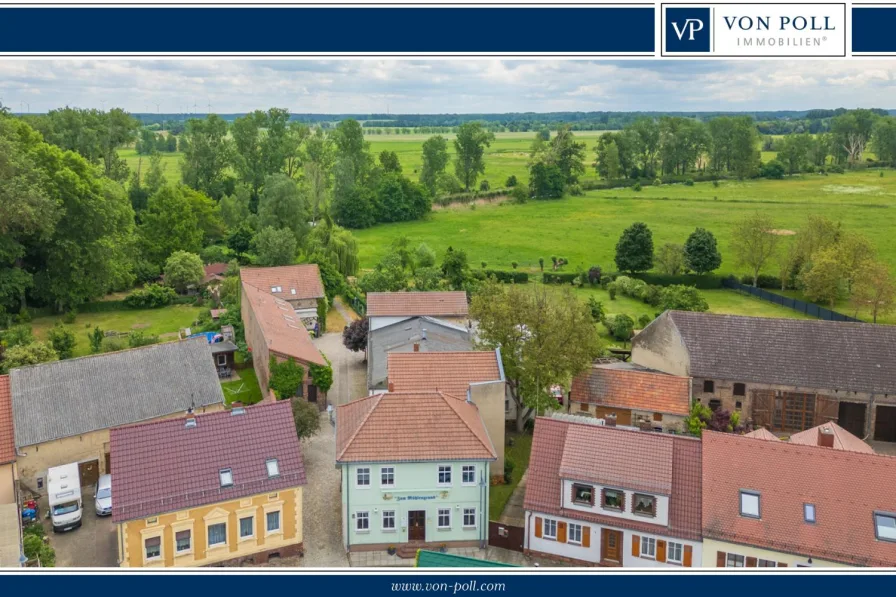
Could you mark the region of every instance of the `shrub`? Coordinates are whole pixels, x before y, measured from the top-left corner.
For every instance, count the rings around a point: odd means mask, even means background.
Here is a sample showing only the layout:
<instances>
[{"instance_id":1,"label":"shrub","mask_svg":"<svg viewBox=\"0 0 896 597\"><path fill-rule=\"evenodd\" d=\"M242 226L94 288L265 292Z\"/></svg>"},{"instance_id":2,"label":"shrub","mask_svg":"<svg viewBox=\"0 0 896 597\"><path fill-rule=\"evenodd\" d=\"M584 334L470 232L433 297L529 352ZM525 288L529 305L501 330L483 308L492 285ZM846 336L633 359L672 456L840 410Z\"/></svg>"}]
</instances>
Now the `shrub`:
<instances>
[{"instance_id":1,"label":"shrub","mask_svg":"<svg viewBox=\"0 0 896 597\"><path fill-rule=\"evenodd\" d=\"M706 312L709 308L708 303L696 288L682 285L673 285L662 289L659 306L664 310L674 310Z\"/></svg>"},{"instance_id":2,"label":"shrub","mask_svg":"<svg viewBox=\"0 0 896 597\"><path fill-rule=\"evenodd\" d=\"M515 186L510 194L513 204L522 204L526 203L529 197L527 190L522 186Z\"/></svg>"},{"instance_id":3,"label":"shrub","mask_svg":"<svg viewBox=\"0 0 896 597\"><path fill-rule=\"evenodd\" d=\"M539 261L540 270L543 271L544 271L544 258L540 257L538 261Z\"/></svg>"},{"instance_id":4,"label":"shrub","mask_svg":"<svg viewBox=\"0 0 896 597\"><path fill-rule=\"evenodd\" d=\"M333 371L328 359L326 365L309 364L309 373L312 383L318 388L325 393L332 387L333 379Z\"/></svg>"},{"instance_id":5,"label":"shrub","mask_svg":"<svg viewBox=\"0 0 896 597\"><path fill-rule=\"evenodd\" d=\"M504 463L504 475L505 483L511 483L513 476L513 472L515 468L515 462L507 456Z\"/></svg>"},{"instance_id":6,"label":"shrub","mask_svg":"<svg viewBox=\"0 0 896 597\"><path fill-rule=\"evenodd\" d=\"M771 179L783 179L786 173L786 168L781 162L775 159L770 161L762 166L760 173L760 176Z\"/></svg>"},{"instance_id":7,"label":"shrub","mask_svg":"<svg viewBox=\"0 0 896 597\"><path fill-rule=\"evenodd\" d=\"M618 314L613 317L604 319L604 324L607 329L613 338L622 341L627 341L631 338L634 328L634 321L628 315L622 314Z\"/></svg>"},{"instance_id":8,"label":"shrub","mask_svg":"<svg viewBox=\"0 0 896 597\"><path fill-rule=\"evenodd\" d=\"M278 400L287 399L297 394L304 378L304 368L298 364L291 357L285 361L279 363L274 356L271 356L269 364L270 376L269 387L274 393Z\"/></svg>"},{"instance_id":9,"label":"shrub","mask_svg":"<svg viewBox=\"0 0 896 597\"><path fill-rule=\"evenodd\" d=\"M479 190L482 191L489 191L490 189L490 184L488 180L481 180Z\"/></svg>"},{"instance_id":10,"label":"shrub","mask_svg":"<svg viewBox=\"0 0 896 597\"><path fill-rule=\"evenodd\" d=\"M694 186L694 180L691 178L687 178L684 182L685 186Z\"/></svg>"},{"instance_id":11,"label":"shrub","mask_svg":"<svg viewBox=\"0 0 896 597\"><path fill-rule=\"evenodd\" d=\"M638 192L639 192L643 189L639 181L632 186L632 190Z\"/></svg>"},{"instance_id":12,"label":"shrub","mask_svg":"<svg viewBox=\"0 0 896 597\"><path fill-rule=\"evenodd\" d=\"M513 269L517 269L518 265L518 262L514 261L510 263Z\"/></svg>"},{"instance_id":13,"label":"shrub","mask_svg":"<svg viewBox=\"0 0 896 597\"><path fill-rule=\"evenodd\" d=\"M480 280L484 280L488 278L493 278L497 281L503 283L516 283L521 284L528 283L529 277L527 272L516 271L496 270L488 269L474 272L474 278Z\"/></svg>"},{"instance_id":14,"label":"shrub","mask_svg":"<svg viewBox=\"0 0 896 597\"><path fill-rule=\"evenodd\" d=\"M808 173L814 173L816 172L816 168L814 165L810 164L805 168L805 172Z\"/></svg>"},{"instance_id":15,"label":"shrub","mask_svg":"<svg viewBox=\"0 0 896 597\"><path fill-rule=\"evenodd\" d=\"M579 273L546 272L545 272L542 274L543 282L547 284L572 284L580 277Z\"/></svg>"},{"instance_id":16,"label":"shrub","mask_svg":"<svg viewBox=\"0 0 896 597\"><path fill-rule=\"evenodd\" d=\"M118 352L128 348L127 340L123 337L115 336L111 336L103 339L101 346L101 350L103 353Z\"/></svg>"},{"instance_id":17,"label":"shrub","mask_svg":"<svg viewBox=\"0 0 896 597\"><path fill-rule=\"evenodd\" d=\"M125 306L135 309L157 308L169 305L178 297L176 291L172 288L158 284L150 284L143 289L139 289L134 291L124 299Z\"/></svg>"},{"instance_id":18,"label":"shrub","mask_svg":"<svg viewBox=\"0 0 896 597\"><path fill-rule=\"evenodd\" d=\"M602 271L600 266L591 266L587 273L587 280L591 285L595 285L600 284L601 281Z\"/></svg>"},{"instance_id":19,"label":"shrub","mask_svg":"<svg viewBox=\"0 0 896 597\"><path fill-rule=\"evenodd\" d=\"M590 311L592 318L595 323L603 321L605 314L604 308L602 302L598 300L594 296L590 296L588 300L588 307Z\"/></svg>"},{"instance_id":20,"label":"shrub","mask_svg":"<svg viewBox=\"0 0 896 597\"><path fill-rule=\"evenodd\" d=\"M842 166L838 165L833 165L828 168L828 172L839 174L843 174L845 170Z\"/></svg>"},{"instance_id":21,"label":"shrub","mask_svg":"<svg viewBox=\"0 0 896 597\"><path fill-rule=\"evenodd\" d=\"M94 354L99 353L102 349L102 345L104 337L104 331L98 327L95 327L93 331L88 334L88 338L92 353Z\"/></svg>"},{"instance_id":22,"label":"shrub","mask_svg":"<svg viewBox=\"0 0 896 597\"><path fill-rule=\"evenodd\" d=\"M141 331L132 331L128 337L128 344L131 348L135 348L159 343L160 339L158 335L148 335Z\"/></svg>"},{"instance_id":23,"label":"shrub","mask_svg":"<svg viewBox=\"0 0 896 597\"><path fill-rule=\"evenodd\" d=\"M718 180L714 180L713 182L713 186L717 188L721 185L720 184Z\"/></svg>"},{"instance_id":24,"label":"shrub","mask_svg":"<svg viewBox=\"0 0 896 597\"><path fill-rule=\"evenodd\" d=\"M616 300L617 288L615 282L614 282L607 284L607 290L609 294L609 298L612 300Z\"/></svg>"},{"instance_id":25,"label":"shrub","mask_svg":"<svg viewBox=\"0 0 896 597\"><path fill-rule=\"evenodd\" d=\"M297 434L300 439L304 439L314 435L320 430L320 414L316 405L303 400L297 399L292 401L292 407L294 422Z\"/></svg>"},{"instance_id":26,"label":"shrub","mask_svg":"<svg viewBox=\"0 0 896 597\"><path fill-rule=\"evenodd\" d=\"M60 360L69 359L72 355L75 344L75 333L66 328L58 321L48 333L47 337Z\"/></svg>"},{"instance_id":27,"label":"shrub","mask_svg":"<svg viewBox=\"0 0 896 597\"><path fill-rule=\"evenodd\" d=\"M515 175L510 175L507 179L505 183L505 186L509 188L516 187L518 183L518 181Z\"/></svg>"},{"instance_id":28,"label":"shrub","mask_svg":"<svg viewBox=\"0 0 896 597\"><path fill-rule=\"evenodd\" d=\"M650 316L646 314L642 314L638 320L639 329L643 329L649 325L652 320Z\"/></svg>"},{"instance_id":29,"label":"shrub","mask_svg":"<svg viewBox=\"0 0 896 597\"><path fill-rule=\"evenodd\" d=\"M757 278L757 287L762 288L766 288L777 289L781 288L781 281L779 277L766 274L760 274ZM747 285L753 285L753 280L751 275L743 275L740 280L741 283Z\"/></svg>"},{"instance_id":30,"label":"shrub","mask_svg":"<svg viewBox=\"0 0 896 597\"><path fill-rule=\"evenodd\" d=\"M487 262L483 261L481 263L481 268L484 269L487 267Z\"/></svg>"},{"instance_id":31,"label":"shrub","mask_svg":"<svg viewBox=\"0 0 896 597\"><path fill-rule=\"evenodd\" d=\"M582 187L577 183L569 185L567 189L567 193L572 196L580 196L584 195L584 191Z\"/></svg>"},{"instance_id":32,"label":"shrub","mask_svg":"<svg viewBox=\"0 0 896 597\"><path fill-rule=\"evenodd\" d=\"M73 309L67 312L63 317L63 322L67 324L71 324L75 323L77 315L77 310Z\"/></svg>"}]
</instances>

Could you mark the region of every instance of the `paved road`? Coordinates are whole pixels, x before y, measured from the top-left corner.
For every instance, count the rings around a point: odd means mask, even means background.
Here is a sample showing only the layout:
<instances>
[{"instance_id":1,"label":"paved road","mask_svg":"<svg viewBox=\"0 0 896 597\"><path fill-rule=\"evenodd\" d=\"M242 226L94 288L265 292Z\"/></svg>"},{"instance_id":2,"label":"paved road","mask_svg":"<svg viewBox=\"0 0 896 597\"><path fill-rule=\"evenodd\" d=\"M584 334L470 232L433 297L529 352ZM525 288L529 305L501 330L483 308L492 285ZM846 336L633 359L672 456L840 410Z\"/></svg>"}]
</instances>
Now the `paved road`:
<instances>
[{"instance_id":1,"label":"paved road","mask_svg":"<svg viewBox=\"0 0 896 597\"><path fill-rule=\"evenodd\" d=\"M341 331L326 334L314 340L316 346L332 363L334 378L333 385L328 393L328 401L335 406L345 404L354 399L367 395L366 384L366 365L364 352L350 352L342 343Z\"/></svg>"},{"instance_id":2,"label":"paved road","mask_svg":"<svg viewBox=\"0 0 896 597\"><path fill-rule=\"evenodd\" d=\"M63 533L54 534L49 519L42 522L50 535L50 543L56 553L56 567L117 567L117 536L110 516L98 517L94 511L93 487L85 487L82 498L84 506L81 528ZM46 513L46 497L41 505L41 513Z\"/></svg>"}]
</instances>

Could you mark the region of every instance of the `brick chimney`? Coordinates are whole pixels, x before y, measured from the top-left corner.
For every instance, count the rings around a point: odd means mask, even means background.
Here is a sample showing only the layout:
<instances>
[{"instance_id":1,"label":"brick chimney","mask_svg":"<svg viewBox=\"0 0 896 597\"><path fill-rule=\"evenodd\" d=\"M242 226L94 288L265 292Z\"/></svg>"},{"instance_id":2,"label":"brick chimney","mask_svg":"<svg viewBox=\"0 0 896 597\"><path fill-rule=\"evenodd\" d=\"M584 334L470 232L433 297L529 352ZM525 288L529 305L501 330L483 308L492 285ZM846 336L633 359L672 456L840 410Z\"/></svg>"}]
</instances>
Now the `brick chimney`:
<instances>
[{"instance_id":1,"label":"brick chimney","mask_svg":"<svg viewBox=\"0 0 896 597\"><path fill-rule=\"evenodd\" d=\"M605 422L605 426L611 427L615 427L617 418L615 414L609 414L604 417Z\"/></svg>"},{"instance_id":2,"label":"brick chimney","mask_svg":"<svg viewBox=\"0 0 896 597\"><path fill-rule=\"evenodd\" d=\"M243 407L243 403L240 401L235 401L231 403L231 408L239 408Z\"/></svg>"},{"instance_id":3,"label":"brick chimney","mask_svg":"<svg viewBox=\"0 0 896 597\"><path fill-rule=\"evenodd\" d=\"M834 444L834 434L832 428L828 426L822 426L818 428L818 446L823 447L833 448Z\"/></svg>"},{"instance_id":4,"label":"brick chimney","mask_svg":"<svg viewBox=\"0 0 896 597\"><path fill-rule=\"evenodd\" d=\"M389 383L388 381L388 391L390 392L394 392L394 383L390 381Z\"/></svg>"},{"instance_id":5,"label":"brick chimney","mask_svg":"<svg viewBox=\"0 0 896 597\"><path fill-rule=\"evenodd\" d=\"M413 348L413 352L419 352L420 345L418 344L420 343L414 343Z\"/></svg>"}]
</instances>

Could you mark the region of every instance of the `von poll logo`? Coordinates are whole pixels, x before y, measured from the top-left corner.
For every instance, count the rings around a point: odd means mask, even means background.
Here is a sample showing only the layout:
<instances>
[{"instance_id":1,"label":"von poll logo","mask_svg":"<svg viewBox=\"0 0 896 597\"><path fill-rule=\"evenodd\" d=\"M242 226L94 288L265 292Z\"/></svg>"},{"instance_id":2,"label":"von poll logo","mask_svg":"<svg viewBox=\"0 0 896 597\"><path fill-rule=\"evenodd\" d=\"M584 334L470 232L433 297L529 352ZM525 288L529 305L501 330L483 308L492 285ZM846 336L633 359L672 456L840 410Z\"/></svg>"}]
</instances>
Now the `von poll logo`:
<instances>
[{"instance_id":1,"label":"von poll logo","mask_svg":"<svg viewBox=\"0 0 896 597\"><path fill-rule=\"evenodd\" d=\"M845 3L797 4L758 3L754 4L716 4L696 5L666 4L662 6L663 26L663 55L729 57L837 57L846 55L846 7Z\"/></svg>"}]
</instances>

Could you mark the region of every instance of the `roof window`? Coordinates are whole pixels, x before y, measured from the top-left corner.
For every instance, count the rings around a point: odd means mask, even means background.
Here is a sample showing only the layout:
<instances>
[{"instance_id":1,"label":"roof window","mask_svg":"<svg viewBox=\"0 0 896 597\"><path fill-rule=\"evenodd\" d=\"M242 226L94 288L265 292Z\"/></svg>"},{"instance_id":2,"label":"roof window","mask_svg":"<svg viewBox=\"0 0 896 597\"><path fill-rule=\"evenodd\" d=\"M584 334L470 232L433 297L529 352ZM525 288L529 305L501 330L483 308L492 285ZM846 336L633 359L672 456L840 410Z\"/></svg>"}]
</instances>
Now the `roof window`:
<instances>
[{"instance_id":1,"label":"roof window","mask_svg":"<svg viewBox=\"0 0 896 597\"><path fill-rule=\"evenodd\" d=\"M885 541L896 542L896 514L888 513L875 512L874 516L875 524L875 535L878 540Z\"/></svg>"},{"instance_id":2,"label":"roof window","mask_svg":"<svg viewBox=\"0 0 896 597\"><path fill-rule=\"evenodd\" d=\"M233 485L233 478L232 469L228 468L219 470L220 487L228 487Z\"/></svg>"},{"instance_id":3,"label":"roof window","mask_svg":"<svg viewBox=\"0 0 896 597\"><path fill-rule=\"evenodd\" d=\"M804 518L805 522L810 523L816 523L816 508L814 504L808 503L804 503Z\"/></svg>"},{"instance_id":4,"label":"roof window","mask_svg":"<svg viewBox=\"0 0 896 597\"><path fill-rule=\"evenodd\" d=\"M277 459L270 459L266 461L266 466L269 479L270 478L278 477L280 475L279 468L279 464Z\"/></svg>"},{"instance_id":5,"label":"roof window","mask_svg":"<svg viewBox=\"0 0 896 597\"><path fill-rule=\"evenodd\" d=\"M756 492L741 490L740 493L740 515L745 517L756 518L760 518L760 494Z\"/></svg>"}]
</instances>

